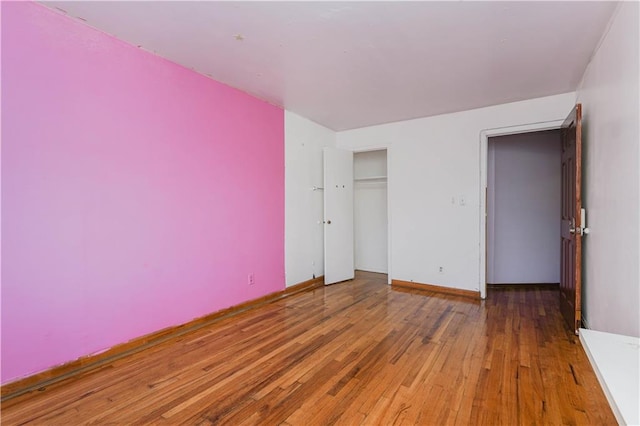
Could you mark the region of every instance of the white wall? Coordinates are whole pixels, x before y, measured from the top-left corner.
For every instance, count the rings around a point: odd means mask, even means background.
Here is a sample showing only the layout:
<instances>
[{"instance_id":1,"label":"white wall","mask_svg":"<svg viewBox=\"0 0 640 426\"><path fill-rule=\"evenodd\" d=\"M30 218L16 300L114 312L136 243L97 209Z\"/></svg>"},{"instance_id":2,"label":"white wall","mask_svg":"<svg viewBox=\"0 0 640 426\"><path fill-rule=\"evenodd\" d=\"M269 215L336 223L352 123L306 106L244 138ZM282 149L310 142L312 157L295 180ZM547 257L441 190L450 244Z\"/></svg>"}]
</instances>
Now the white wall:
<instances>
[{"instance_id":1,"label":"white wall","mask_svg":"<svg viewBox=\"0 0 640 426\"><path fill-rule=\"evenodd\" d=\"M387 247L387 185L386 178L371 180L358 180L364 178L387 176L386 167L387 159L386 150L359 152L354 155L354 228L355 250L355 269L383 273L387 273L388 254Z\"/></svg>"},{"instance_id":2,"label":"white wall","mask_svg":"<svg viewBox=\"0 0 640 426\"><path fill-rule=\"evenodd\" d=\"M389 165L388 195L390 206L391 235L389 241L391 248L391 278L480 291L480 134L481 130L564 119L574 105L575 92L560 95L443 115L338 132L337 147L355 150L363 148L388 147ZM443 267L442 273L437 269Z\"/></svg>"},{"instance_id":3,"label":"white wall","mask_svg":"<svg viewBox=\"0 0 640 426\"><path fill-rule=\"evenodd\" d=\"M495 284L518 283L558 283L560 278L561 147L559 130L493 137L489 139L488 166L488 228L487 239L488 263L487 282Z\"/></svg>"},{"instance_id":4,"label":"white wall","mask_svg":"<svg viewBox=\"0 0 640 426\"><path fill-rule=\"evenodd\" d=\"M640 263L639 150L639 75L639 4L635 2L623 2L614 13L609 29L589 64L578 93L578 101L583 104L584 152L583 162L584 178L583 202L587 209L587 223L591 232L584 240L583 315L589 327L597 330L640 337Z\"/></svg>"},{"instance_id":5,"label":"white wall","mask_svg":"<svg viewBox=\"0 0 640 426\"><path fill-rule=\"evenodd\" d=\"M313 186L323 187L323 178L322 147L335 146L336 138L335 132L291 112L285 110L285 263L286 285L291 286L324 274L323 235L323 190L312 191Z\"/></svg>"}]
</instances>

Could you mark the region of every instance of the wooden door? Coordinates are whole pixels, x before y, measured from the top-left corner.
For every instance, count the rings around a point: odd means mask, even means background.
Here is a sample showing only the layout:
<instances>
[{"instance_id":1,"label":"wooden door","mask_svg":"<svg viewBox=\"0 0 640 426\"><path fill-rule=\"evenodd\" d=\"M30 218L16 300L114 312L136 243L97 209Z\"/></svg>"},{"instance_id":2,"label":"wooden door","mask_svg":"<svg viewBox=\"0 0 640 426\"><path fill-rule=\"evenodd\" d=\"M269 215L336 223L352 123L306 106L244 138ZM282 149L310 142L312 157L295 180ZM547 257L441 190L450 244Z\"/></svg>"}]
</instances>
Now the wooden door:
<instances>
[{"instance_id":1,"label":"wooden door","mask_svg":"<svg viewBox=\"0 0 640 426\"><path fill-rule=\"evenodd\" d=\"M581 158L582 152L581 129L581 104L577 104L568 116L562 126L561 132L562 144L562 191L561 259L560 294L560 309L569 327L577 333L581 325L581 279L582 257L582 233L584 224L581 223Z\"/></svg>"},{"instance_id":2,"label":"wooden door","mask_svg":"<svg viewBox=\"0 0 640 426\"><path fill-rule=\"evenodd\" d=\"M324 274L325 284L330 284L354 278L354 209L353 152L334 148L324 148L324 257L325 261Z\"/></svg>"}]
</instances>

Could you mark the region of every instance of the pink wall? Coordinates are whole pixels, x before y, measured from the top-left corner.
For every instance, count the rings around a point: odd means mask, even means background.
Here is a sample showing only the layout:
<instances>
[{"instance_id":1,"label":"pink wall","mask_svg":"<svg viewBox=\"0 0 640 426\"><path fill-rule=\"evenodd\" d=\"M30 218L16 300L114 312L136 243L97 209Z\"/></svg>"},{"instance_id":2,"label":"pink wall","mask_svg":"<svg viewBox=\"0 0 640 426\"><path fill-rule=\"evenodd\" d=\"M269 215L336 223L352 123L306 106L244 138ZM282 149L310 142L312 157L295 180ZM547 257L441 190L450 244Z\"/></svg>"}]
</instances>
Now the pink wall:
<instances>
[{"instance_id":1,"label":"pink wall","mask_svg":"<svg viewBox=\"0 0 640 426\"><path fill-rule=\"evenodd\" d=\"M2 253L2 379L5 383L137 337L284 288L284 119L282 110L122 42L34 3L2 2ZM247 285L248 273L255 272L255 286Z\"/></svg>"}]
</instances>

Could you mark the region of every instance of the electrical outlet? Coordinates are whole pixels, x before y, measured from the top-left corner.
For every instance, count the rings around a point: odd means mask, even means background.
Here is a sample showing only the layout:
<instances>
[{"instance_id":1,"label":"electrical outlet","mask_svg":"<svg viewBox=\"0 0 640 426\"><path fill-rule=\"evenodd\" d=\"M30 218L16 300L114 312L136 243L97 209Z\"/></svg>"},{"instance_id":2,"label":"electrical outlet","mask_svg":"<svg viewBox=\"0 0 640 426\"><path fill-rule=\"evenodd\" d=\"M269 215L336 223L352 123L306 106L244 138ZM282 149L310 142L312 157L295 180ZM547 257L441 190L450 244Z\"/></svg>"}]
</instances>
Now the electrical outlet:
<instances>
[{"instance_id":1,"label":"electrical outlet","mask_svg":"<svg viewBox=\"0 0 640 426\"><path fill-rule=\"evenodd\" d=\"M444 269L443 266L440 266L439 269L439 273L443 273Z\"/></svg>"},{"instance_id":2,"label":"electrical outlet","mask_svg":"<svg viewBox=\"0 0 640 426\"><path fill-rule=\"evenodd\" d=\"M255 283L255 278L253 273L250 273L248 276L248 284L250 285L254 285Z\"/></svg>"}]
</instances>

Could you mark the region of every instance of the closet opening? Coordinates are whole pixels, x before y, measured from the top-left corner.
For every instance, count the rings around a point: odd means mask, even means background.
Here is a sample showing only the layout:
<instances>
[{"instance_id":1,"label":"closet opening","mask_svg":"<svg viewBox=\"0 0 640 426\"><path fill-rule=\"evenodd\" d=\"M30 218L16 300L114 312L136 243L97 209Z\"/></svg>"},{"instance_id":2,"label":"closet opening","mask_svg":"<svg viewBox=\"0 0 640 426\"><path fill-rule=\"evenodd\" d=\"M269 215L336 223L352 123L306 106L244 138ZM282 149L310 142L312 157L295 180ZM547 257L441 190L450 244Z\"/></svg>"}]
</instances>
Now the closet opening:
<instances>
[{"instance_id":1,"label":"closet opening","mask_svg":"<svg viewBox=\"0 0 640 426\"><path fill-rule=\"evenodd\" d=\"M353 157L354 183L354 260L355 270L387 274L389 273L388 226L387 151L387 149L361 152L355 152Z\"/></svg>"}]
</instances>

